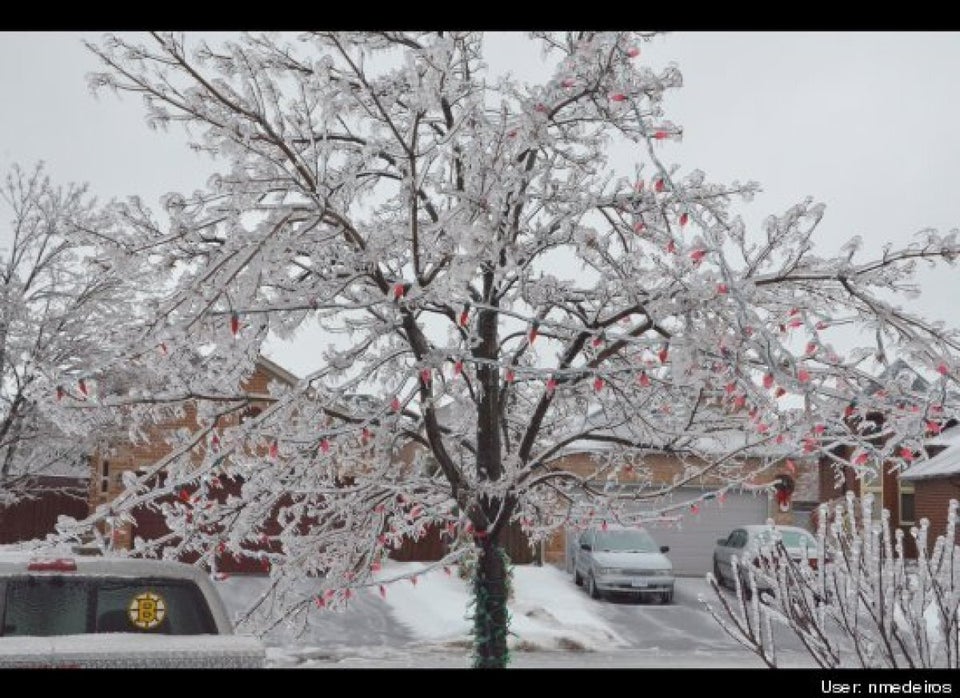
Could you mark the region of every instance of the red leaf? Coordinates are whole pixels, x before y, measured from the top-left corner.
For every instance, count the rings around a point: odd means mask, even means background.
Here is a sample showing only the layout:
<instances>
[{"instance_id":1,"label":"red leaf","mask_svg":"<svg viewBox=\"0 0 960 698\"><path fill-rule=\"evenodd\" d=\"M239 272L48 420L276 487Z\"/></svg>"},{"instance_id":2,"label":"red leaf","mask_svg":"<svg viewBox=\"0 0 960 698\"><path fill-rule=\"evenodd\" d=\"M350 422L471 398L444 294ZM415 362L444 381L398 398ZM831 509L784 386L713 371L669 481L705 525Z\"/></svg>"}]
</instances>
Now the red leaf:
<instances>
[{"instance_id":1,"label":"red leaf","mask_svg":"<svg viewBox=\"0 0 960 698\"><path fill-rule=\"evenodd\" d=\"M608 529L608 525L605 519L601 524L601 530L603 531L607 531Z\"/></svg>"},{"instance_id":2,"label":"red leaf","mask_svg":"<svg viewBox=\"0 0 960 698\"><path fill-rule=\"evenodd\" d=\"M729 290L727 285L723 283L719 283L716 288L717 293L721 295L727 294Z\"/></svg>"},{"instance_id":3,"label":"red leaf","mask_svg":"<svg viewBox=\"0 0 960 698\"><path fill-rule=\"evenodd\" d=\"M515 129L510 131L506 134L508 138L515 138L517 134L517 130Z\"/></svg>"},{"instance_id":4,"label":"red leaf","mask_svg":"<svg viewBox=\"0 0 960 698\"><path fill-rule=\"evenodd\" d=\"M665 364L667 361L669 353L669 349L665 346L658 351L658 357L661 364Z\"/></svg>"},{"instance_id":5,"label":"red leaf","mask_svg":"<svg viewBox=\"0 0 960 698\"><path fill-rule=\"evenodd\" d=\"M538 103L535 107L535 111L537 112L544 113L548 111L548 108L542 103Z\"/></svg>"},{"instance_id":6,"label":"red leaf","mask_svg":"<svg viewBox=\"0 0 960 698\"><path fill-rule=\"evenodd\" d=\"M315 599L315 604L319 610L326 606L326 602L325 601L321 596L317 596Z\"/></svg>"},{"instance_id":7,"label":"red leaf","mask_svg":"<svg viewBox=\"0 0 960 698\"><path fill-rule=\"evenodd\" d=\"M775 398L779 398L785 395L786 394L786 390L782 387L778 387L774 393L775 397Z\"/></svg>"},{"instance_id":8,"label":"red leaf","mask_svg":"<svg viewBox=\"0 0 960 698\"><path fill-rule=\"evenodd\" d=\"M945 363L940 363L937 368L938 373L945 376L949 374L949 369Z\"/></svg>"},{"instance_id":9,"label":"red leaf","mask_svg":"<svg viewBox=\"0 0 960 698\"><path fill-rule=\"evenodd\" d=\"M663 130L659 130L654 133L653 138L656 140L663 140L669 138L669 133Z\"/></svg>"},{"instance_id":10,"label":"red leaf","mask_svg":"<svg viewBox=\"0 0 960 698\"><path fill-rule=\"evenodd\" d=\"M697 249L690 252L690 257L695 266L698 266L702 261L706 254L706 251L701 249Z\"/></svg>"},{"instance_id":11,"label":"red leaf","mask_svg":"<svg viewBox=\"0 0 960 698\"><path fill-rule=\"evenodd\" d=\"M213 451L218 451L220 447L220 439L218 435L214 434L211 438L210 444Z\"/></svg>"},{"instance_id":12,"label":"red leaf","mask_svg":"<svg viewBox=\"0 0 960 698\"><path fill-rule=\"evenodd\" d=\"M682 228L683 227L687 225L689 221L689 215L686 213L682 213L679 219L679 224Z\"/></svg>"},{"instance_id":13,"label":"red leaf","mask_svg":"<svg viewBox=\"0 0 960 698\"><path fill-rule=\"evenodd\" d=\"M324 453L329 453L330 449L330 444L329 439L325 438L320 441L320 450Z\"/></svg>"},{"instance_id":14,"label":"red leaf","mask_svg":"<svg viewBox=\"0 0 960 698\"><path fill-rule=\"evenodd\" d=\"M594 348L598 348L602 345L604 340L602 336L596 336L592 339L591 344Z\"/></svg>"},{"instance_id":15,"label":"red leaf","mask_svg":"<svg viewBox=\"0 0 960 698\"><path fill-rule=\"evenodd\" d=\"M538 326L535 324L529 331L528 336L528 340L531 345L534 343L538 336Z\"/></svg>"},{"instance_id":16,"label":"red leaf","mask_svg":"<svg viewBox=\"0 0 960 698\"><path fill-rule=\"evenodd\" d=\"M401 408L401 404L399 398L395 396L392 400L390 406L392 411L399 412Z\"/></svg>"},{"instance_id":17,"label":"red leaf","mask_svg":"<svg viewBox=\"0 0 960 698\"><path fill-rule=\"evenodd\" d=\"M58 385L56 388L56 399L58 402L61 401L65 394L63 387Z\"/></svg>"},{"instance_id":18,"label":"red leaf","mask_svg":"<svg viewBox=\"0 0 960 698\"><path fill-rule=\"evenodd\" d=\"M362 443L366 444L373 436L371 431L366 427L364 427L361 432L361 439Z\"/></svg>"},{"instance_id":19,"label":"red leaf","mask_svg":"<svg viewBox=\"0 0 960 698\"><path fill-rule=\"evenodd\" d=\"M269 454L271 458L276 458L278 455L278 441L273 441L270 446L269 450Z\"/></svg>"},{"instance_id":20,"label":"red leaf","mask_svg":"<svg viewBox=\"0 0 960 698\"><path fill-rule=\"evenodd\" d=\"M654 183L654 188L656 192L660 193L664 191L665 187L665 183L662 178L658 178Z\"/></svg>"},{"instance_id":21,"label":"red leaf","mask_svg":"<svg viewBox=\"0 0 960 698\"><path fill-rule=\"evenodd\" d=\"M927 432L933 434L939 434L941 431L941 426L937 422L931 421L927 421L926 426Z\"/></svg>"},{"instance_id":22,"label":"red leaf","mask_svg":"<svg viewBox=\"0 0 960 698\"><path fill-rule=\"evenodd\" d=\"M676 246L674 241L671 239L668 243L665 249L667 253L671 254L675 254L676 250Z\"/></svg>"},{"instance_id":23,"label":"red leaf","mask_svg":"<svg viewBox=\"0 0 960 698\"><path fill-rule=\"evenodd\" d=\"M638 379L639 384L643 387L649 387L651 383L650 379L646 372L642 371L639 376Z\"/></svg>"},{"instance_id":24,"label":"red leaf","mask_svg":"<svg viewBox=\"0 0 960 698\"><path fill-rule=\"evenodd\" d=\"M459 323L461 327L467 327L469 320L469 314L467 310L463 310L460 314L459 319Z\"/></svg>"},{"instance_id":25,"label":"red leaf","mask_svg":"<svg viewBox=\"0 0 960 698\"><path fill-rule=\"evenodd\" d=\"M913 452L908 448L902 447L899 452L900 457L909 462L911 462L914 458Z\"/></svg>"},{"instance_id":26,"label":"red leaf","mask_svg":"<svg viewBox=\"0 0 960 698\"><path fill-rule=\"evenodd\" d=\"M432 375L430 368L425 368L421 370L420 375L421 380L426 387L429 387L431 383Z\"/></svg>"},{"instance_id":27,"label":"red leaf","mask_svg":"<svg viewBox=\"0 0 960 698\"><path fill-rule=\"evenodd\" d=\"M821 424L818 424L814 426L813 430L814 434L819 435L817 436L822 435L825 431L825 425Z\"/></svg>"},{"instance_id":28,"label":"red leaf","mask_svg":"<svg viewBox=\"0 0 960 698\"><path fill-rule=\"evenodd\" d=\"M598 376L594 380L593 384L594 390L598 392L602 390L604 386L604 379Z\"/></svg>"},{"instance_id":29,"label":"red leaf","mask_svg":"<svg viewBox=\"0 0 960 698\"><path fill-rule=\"evenodd\" d=\"M508 368L505 375L505 379L507 383L511 383L513 382L515 378L515 374L513 370Z\"/></svg>"},{"instance_id":30,"label":"red leaf","mask_svg":"<svg viewBox=\"0 0 960 698\"><path fill-rule=\"evenodd\" d=\"M454 369L454 375L457 376L461 375L463 371L463 362L459 360L455 362Z\"/></svg>"},{"instance_id":31,"label":"red leaf","mask_svg":"<svg viewBox=\"0 0 960 698\"><path fill-rule=\"evenodd\" d=\"M866 463L868 459L868 452L860 452L853 460L854 465L862 465Z\"/></svg>"},{"instance_id":32,"label":"red leaf","mask_svg":"<svg viewBox=\"0 0 960 698\"><path fill-rule=\"evenodd\" d=\"M627 97L624 93L614 93L610 95L610 100L616 102L621 102L626 101Z\"/></svg>"},{"instance_id":33,"label":"red leaf","mask_svg":"<svg viewBox=\"0 0 960 698\"><path fill-rule=\"evenodd\" d=\"M551 377L546 382L546 391L549 393L553 393L557 386L557 381Z\"/></svg>"},{"instance_id":34,"label":"red leaf","mask_svg":"<svg viewBox=\"0 0 960 698\"><path fill-rule=\"evenodd\" d=\"M804 369L802 369L798 372L797 377L799 382L804 383L809 382L810 378L809 372Z\"/></svg>"},{"instance_id":35,"label":"red leaf","mask_svg":"<svg viewBox=\"0 0 960 698\"><path fill-rule=\"evenodd\" d=\"M692 513L695 515L698 515L700 511L700 507L698 503L693 503L690 508Z\"/></svg>"},{"instance_id":36,"label":"red leaf","mask_svg":"<svg viewBox=\"0 0 960 698\"><path fill-rule=\"evenodd\" d=\"M639 221L634 224L634 231L637 233L642 233L645 229L646 227L643 221Z\"/></svg>"},{"instance_id":37,"label":"red leaf","mask_svg":"<svg viewBox=\"0 0 960 698\"><path fill-rule=\"evenodd\" d=\"M576 83L575 79L571 78L566 78L561 82L561 86L565 88L569 88L574 87Z\"/></svg>"},{"instance_id":38,"label":"red leaf","mask_svg":"<svg viewBox=\"0 0 960 698\"><path fill-rule=\"evenodd\" d=\"M402 283L395 283L393 290L394 299L397 300L403 298L406 292L405 285Z\"/></svg>"},{"instance_id":39,"label":"red leaf","mask_svg":"<svg viewBox=\"0 0 960 698\"><path fill-rule=\"evenodd\" d=\"M236 312L232 312L230 320L230 329L233 336L235 337L239 334L240 324L239 316Z\"/></svg>"},{"instance_id":40,"label":"red leaf","mask_svg":"<svg viewBox=\"0 0 960 698\"><path fill-rule=\"evenodd\" d=\"M632 47L626 51L629 58L637 58L640 54L640 49L636 47Z\"/></svg>"},{"instance_id":41,"label":"red leaf","mask_svg":"<svg viewBox=\"0 0 960 698\"><path fill-rule=\"evenodd\" d=\"M78 382L78 389L84 396L88 395L88 389L86 384L85 379L81 378Z\"/></svg>"},{"instance_id":42,"label":"red leaf","mask_svg":"<svg viewBox=\"0 0 960 698\"><path fill-rule=\"evenodd\" d=\"M770 373L766 373L763 378L763 385L765 389L770 389L774 384L774 376Z\"/></svg>"},{"instance_id":43,"label":"red leaf","mask_svg":"<svg viewBox=\"0 0 960 698\"><path fill-rule=\"evenodd\" d=\"M810 355L815 354L818 348L816 343L811 341L807 343L805 350L806 355Z\"/></svg>"},{"instance_id":44,"label":"red leaf","mask_svg":"<svg viewBox=\"0 0 960 698\"><path fill-rule=\"evenodd\" d=\"M825 321L818 321L815 326L817 330L824 330L830 327L829 323Z\"/></svg>"}]
</instances>

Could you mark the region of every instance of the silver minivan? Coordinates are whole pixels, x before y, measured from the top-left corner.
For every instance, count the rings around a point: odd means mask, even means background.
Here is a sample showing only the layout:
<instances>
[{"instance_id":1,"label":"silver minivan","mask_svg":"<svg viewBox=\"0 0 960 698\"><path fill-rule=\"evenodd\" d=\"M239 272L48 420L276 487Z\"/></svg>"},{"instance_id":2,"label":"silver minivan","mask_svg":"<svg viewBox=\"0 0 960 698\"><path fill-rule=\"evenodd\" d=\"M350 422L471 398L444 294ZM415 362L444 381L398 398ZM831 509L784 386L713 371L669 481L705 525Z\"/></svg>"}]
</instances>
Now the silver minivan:
<instances>
[{"instance_id":1,"label":"silver minivan","mask_svg":"<svg viewBox=\"0 0 960 698\"><path fill-rule=\"evenodd\" d=\"M589 529L581 534L575 551L574 580L578 586L585 585L587 593L593 598L599 598L605 594L628 594L638 598L657 598L663 603L672 603L674 594L674 577L672 564L666 556L669 546L659 546L646 530L610 526L605 529L599 528Z\"/></svg>"}]
</instances>

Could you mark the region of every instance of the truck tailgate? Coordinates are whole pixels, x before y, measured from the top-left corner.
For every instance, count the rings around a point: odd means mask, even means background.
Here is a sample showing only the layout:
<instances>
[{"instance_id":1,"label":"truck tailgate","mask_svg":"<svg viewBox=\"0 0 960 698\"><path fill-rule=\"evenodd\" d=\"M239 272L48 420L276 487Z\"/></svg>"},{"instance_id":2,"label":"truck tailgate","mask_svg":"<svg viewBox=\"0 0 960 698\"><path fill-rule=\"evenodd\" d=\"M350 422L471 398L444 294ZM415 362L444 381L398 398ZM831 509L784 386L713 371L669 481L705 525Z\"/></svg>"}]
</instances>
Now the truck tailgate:
<instances>
[{"instance_id":1,"label":"truck tailgate","mask_svg":"<svg viewBox=\"0 0 960 698\"><path fill-rule=\"evenodd\" d=\"M263 667L265 660L264 646L254 637L238 635L208 635L174 636L125 633L107 633L42 637L0 637L0 667L47 668L250 668Z\"/></svg>"}]
</instances>

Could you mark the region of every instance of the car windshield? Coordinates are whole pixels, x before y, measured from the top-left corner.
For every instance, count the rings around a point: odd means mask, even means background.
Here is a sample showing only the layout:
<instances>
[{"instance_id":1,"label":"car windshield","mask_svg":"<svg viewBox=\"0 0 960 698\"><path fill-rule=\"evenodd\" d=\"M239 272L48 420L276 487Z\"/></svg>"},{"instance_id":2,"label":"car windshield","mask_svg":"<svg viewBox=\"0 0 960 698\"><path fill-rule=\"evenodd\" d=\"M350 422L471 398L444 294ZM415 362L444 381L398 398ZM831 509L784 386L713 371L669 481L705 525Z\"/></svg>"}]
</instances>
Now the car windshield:
<instances>
[{"instance_id":1,"label":"car windshield","mask_svg":"<svg viewBox=\"0 0 960 698\"><path fill-rule=\"evenodd\" d=\"M804 532L787 530L785 531L779 531L780 536L786 548L810 548L815 550L817 546L815 539L810 535ZM770 543L772 539L769 531L763 531L758 535L758 539L763 543Z\"/></svg>"},{"instance_id":2,"label":"car windshield","mask_svg":"<svg viewBox=\"0 0 960 698\"><path fill-rule=\"evenodd\" d=\"M0 580L0 636L50 636L113 632L182 635L217 634L215 623L200 589L188 580L101 577L23 576Z\"/></svg>"},{"instance_id":3,"label":"car windshield","mask_svg":"<svg viewBox=\"0 0 960 698\"><path fill-rule=\"evenodd\" d=\"M655 542L647 532L639 531L610 531L598 533L596 539L595 550L600 551L633 552L658 552L658 548Z\"/></svg>"}]
</instances>

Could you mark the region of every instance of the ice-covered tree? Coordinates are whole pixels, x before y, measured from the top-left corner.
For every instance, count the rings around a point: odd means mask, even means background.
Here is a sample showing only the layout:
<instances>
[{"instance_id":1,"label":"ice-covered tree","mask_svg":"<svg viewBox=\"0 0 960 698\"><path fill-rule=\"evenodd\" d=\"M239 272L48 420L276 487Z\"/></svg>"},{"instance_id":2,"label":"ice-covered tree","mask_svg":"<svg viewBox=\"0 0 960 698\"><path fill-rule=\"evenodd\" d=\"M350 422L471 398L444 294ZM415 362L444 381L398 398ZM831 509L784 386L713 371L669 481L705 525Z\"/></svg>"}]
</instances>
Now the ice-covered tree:
<instances>
[{"instance_id":1,"label":"ice-covered tree","mask_svg":"<svg viewBox=\"0 0 960 698\"><path fill-rule=\"evenodd\" d=\"M918 556L912 560L905 555L903 530L891 531L888 511L873 519L873 496L868 494L858 503L852 492L832 512L823 504L819 521L817 549L808 554L818 562L812 567L807 560L795 560L773 526L766 542L755 550L747 550L735 566L733 600L729 600L712 574L709 578L719 600L719 610L709 603L705 604L718 622L733 637L774 668L778 663L775 628L782 626L795 635L820 668L959 668L960 664L960 564L956 542L957 500L950 501L946 531L931 541L930 521L924 519L908 533L914 538Z\"/></svg>"},{"instance_id":2,"label":"ice-covered tree","mask_svg":"<svg viewBox=\"0 0 960 698\"><path fill-rule=\"evenodd\" d=\"M88 402L96 387L91 371L108 357L112 333L119 332L132 320L121 280L105 261L96 256L93 233L103 222L83 186L58 186L52 183L41 165L27 172L16 166L7 173L0 192L0 206L5 220L0 239L0 507L34 491L38 475L86 475L89 445L64 432L49 413L50 404Z\"/></svg>"},{"instance_id":3,"label":"ice-covered tree","mask_svg":"<svg viewBox=\"0 0 960 698\"><path fill-rule=\"evenodd\" d=\"M128 492L97 517L114 516L163 494L187 492L164 509L179 542L171 552L200 551L204 560L254 547L272 564L273 589L287 613L343 600L367 585L391 544L436 525L450 537L450 561L466 549L476 553L476 665L499 666L506 660L506 568L499 541L508 522L519 522L535 539L562 525L576 500L602 500L607 517L627 517L619 505L642 497L654 503L671 489L707 474L733 488L772 463L746 460L746 444L778 443L786 454L817 454L824 430L845 420L844 409L868 409L890 398L867 393L862 363L878 346L844 354L832 343L835 324L864 325L919 366L940 371L938 386L955 379L957 335L889 304L887 293L907 285L917 260L954 259L956 239L925 232L914 245L865 261L853 241L839 258L817 256L810 241L824 208L807 199L751 231L731 207L759 190L755 183L711 184L702 172L662 163L657 146L682 134L662 113L662 95L682 82L676 67L653 71L640 52L647 36L625 33L539 34L550 76L534 86L487 72L479 33L317 33L299 36L245 35L214 44L177 35L111 36L90 47L106 65L92 84L143 98L151 125L180 124L222 166L204 190L165 198L166 220L158 222L142 209L123 209L128 227L116 239L116 255L149 260L172 280L148 328L131 347L138 373L160 388L115 393L102 402L140 417L193 402L199 411L200 430L178 435L172 453L129 483ZM307 323L320 323L332 344L317 350L317 368L292 389L276 389L266 410L238 421L249 400L238 388L269 333L290 339ZM608 446L591 477L553 467L564 446L588 440ZM645 468L645 454L666 449L685 463L672 485L654 484ZM902 441L919 436L939 397L931 390L902 421ZM749 437L721 457L703 445L710 433L736 427ZM223 477L243 480L242 497L217 495ZM666 515L687 503L648 507L649 516Z\"/></svg>"}]
</instances>

